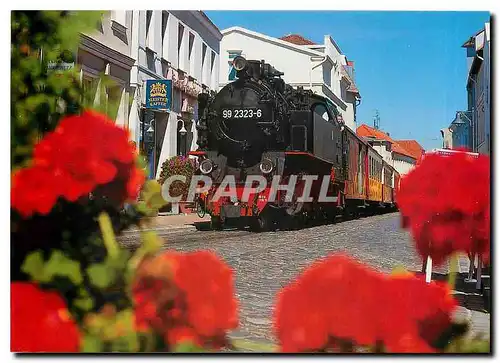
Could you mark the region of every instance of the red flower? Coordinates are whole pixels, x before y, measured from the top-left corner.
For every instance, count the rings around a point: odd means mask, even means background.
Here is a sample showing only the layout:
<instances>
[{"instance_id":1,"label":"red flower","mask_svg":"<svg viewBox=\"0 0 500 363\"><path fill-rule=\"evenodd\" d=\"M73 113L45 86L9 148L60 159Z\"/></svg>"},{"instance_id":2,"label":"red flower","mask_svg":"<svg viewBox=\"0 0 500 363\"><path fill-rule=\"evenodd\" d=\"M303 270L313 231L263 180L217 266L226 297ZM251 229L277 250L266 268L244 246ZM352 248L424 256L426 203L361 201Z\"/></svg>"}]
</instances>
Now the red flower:
<instances>
[{"instance_id":1,"label":"red flower","mask_svg":"<svg viewBox=\"0 0 500 363\"><path fill-rule=\"evenodd\" d=\"M57 185L54 184L52 180L54 176L47 169L36 167L17 170L12 176L11 203L18 211L23 216L28 217L34 213L47 214L52 208L58 198L58 194L56 190Z\"/></svg>"},{"instance_id":2,"label":"red flower","mask_svg":"<svg viewBox=\"0 0 500 363\"><path fill-rule=\"evenodd\" d=\"M79 116L69 116L61 121L55 131L45 135L44 139L35 146L33 166L20 172L13 177L12 198L12 206L26 217L36 212L43 214L48 213L60 196L72 202L95 191L97 195L104 195L117 204L121 204L127 200L135 200L141 185L144 181L144 172L135 167L135 147L128 141L128 132L124 129L118 127L104 116L93 112L86 112Z\"/></svg>"},{"instance_id":3,"label":"red flower","mask_svg":"<svg viewBox=\"0 0 500 363\"><path fill-rule=\"evenodd\" d=\"M294 281L279 292L274 315L274 327L283 352L321 351L332 348L338 339L352 342L357 345L372 346L382 343L388 351L396 352L432 352L430 345L440 333L449 326L451 313L456 304L447 291L441 285L429 284L411 275L404 278L388 277L343 255L333 255L323 260L315 263L307 269Z\"/></svg>"},{"instance_id":4,"label":"red flower","mask_svg":"<svg viewBox=\"0 0 500 363\"><path fill-rule=\"evenodd\" d=\"M177 326L170 329L168 329L164 338L168 343L172 346L183 343L190 342L196 345L200 346L203 344L196 333L192 328L184 326Z\"/></svg>"},{"instance_id":5,"label":"red flower","mask_svg":"<svg viewBox=\"0 0 500 363\"><path fill-rule=\"evenodd\" d=\"M456 153L446 156L435 154L431 154L425 157L420 164L407 175L401 179L400 189L397 195L397 200L403 219L406 223L402 226L410 229L416 244L419 254L424 258L431 256L434 263L441 264L452 252L463 251L469 253L479 253L485 255L489 253L490 233L489 211L490 207L490 181L489 158L482 155L477 158L464 153Z\"/></svg>"},{"instance_id":6,"label":"red flower","mask_svg":"<svg viewBox=\"0 0 500 363\"><path fill-rule=\"evenodd\" d=\"M340 255L332 255L326 259L312 264L294 283L283 289L278 298L275 313L275 328L283 350L288 352L321 350L326 348L329 343L329 337L333 337L357 342L365 345L374 344L382 338L378 322L379 318L377 315L380 310L382 302L378 292L385 278L346 256Z\"/></svg>"},{"instance_id":7,"label":"red flower","mask_svg":"<svg viewBox=\"0 0 500 363\"><path fill-rule=\"evenodd\" d=\"M409 352L407 344L411 341L413 345L423 347L427 346L430 351L430 346L451 323L451 316L456 306L456 302L446 284L437 282L426 283L424 278L409 274L404 276L392 276L386 283L382 292L391 298L387 306L390 315L384 328L384 341L387 349L393 352ZM424 352L419 348L418 352Z\"/></svg>"},{"instance_id":8,"label":"red flower","mask_svg":"<svg viewBox=\"0 0 500 363\"><path fill-rule=\"evenodd\" d=\"M219 347L224 345L227 331L238 326L237 303L234 297L233 277L232 270L215 255L207 251L202 251L183 254L169 251L146 262L140 267L133 288L135 307L136 325L142 329L148 327L163 335L169 345L178 343L188 338L197 344L209 347Z\"/></svg>"},{"instance_id":9,"label":"red flower","mask_svg":"<svg viewBox=\"0 0 500 363\"><path fill-rule=\"evenodd\" d=\"M79 351L80 339L80 334L76 325L70 318L65 302L57 293L44 291L40 289L35 285L30 283L11 283L11 351L32 353L39 352L75 352Z\"/></svg>"}]
</instances>

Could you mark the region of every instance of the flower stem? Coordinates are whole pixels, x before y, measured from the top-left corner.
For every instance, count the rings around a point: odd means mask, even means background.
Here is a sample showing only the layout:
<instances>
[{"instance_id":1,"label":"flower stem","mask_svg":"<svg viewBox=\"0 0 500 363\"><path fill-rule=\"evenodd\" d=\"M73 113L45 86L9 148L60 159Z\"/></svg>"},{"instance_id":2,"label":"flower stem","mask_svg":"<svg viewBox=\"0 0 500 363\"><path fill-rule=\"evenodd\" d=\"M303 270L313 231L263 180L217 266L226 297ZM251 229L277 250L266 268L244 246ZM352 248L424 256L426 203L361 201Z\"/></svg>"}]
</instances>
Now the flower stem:
<instances>
[{"instance_id":1,"label":"flower stem","mask_svg":"<svg viewBox=\"0 0 500 363\"><path fill-rule=\"evenodd\" d=\"M454 253L450 258L449 263L449 268L448 283L450 287L451 290L455 289L456 277L458 270L459 257L458 253Z\"/></svg>"},{"instance_id":2,"label":"flower stem","mask_svg":"<svg viewBox=\"0 0 500 363\"><path fill-rule=\"evenodd\" d=\"M101 231L103 237L103 241L107 251L110 258L116 258L119 254L119 247L115 237L111 221L109 215L104 212L99 215L98 220Z\"/></svg>"}]
</instances>

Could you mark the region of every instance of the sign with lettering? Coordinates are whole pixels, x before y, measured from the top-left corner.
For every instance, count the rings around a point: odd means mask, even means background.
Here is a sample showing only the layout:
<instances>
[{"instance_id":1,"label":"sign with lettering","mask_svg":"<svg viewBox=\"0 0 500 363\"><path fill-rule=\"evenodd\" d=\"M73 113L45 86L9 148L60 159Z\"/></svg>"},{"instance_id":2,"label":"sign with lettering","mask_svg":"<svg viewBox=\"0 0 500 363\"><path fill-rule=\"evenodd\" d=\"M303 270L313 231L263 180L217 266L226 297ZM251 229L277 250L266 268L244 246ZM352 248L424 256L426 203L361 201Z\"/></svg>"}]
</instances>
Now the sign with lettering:
<instances>
[{"instance_id":1,"label":"sign with lettering","mask_svg":"<svg viewBox=\"0 0 500 363\"><path fill-rule=\"evenodd\" d=\"M151 109L166 110L170 110L172 105L172 80L146 80L146 108Z\"/></svg>"},{"instance_id":2,"label":"sign with lettering","mask_svg":"<svg viewBox=\"0 0 500 363\"><path fill-rule=\"evenodd\" d=\"M48 71L66 71L70 70L74 68L75 64L74 62L49 62L47 66Z\"/></svg>"}]
</instances>

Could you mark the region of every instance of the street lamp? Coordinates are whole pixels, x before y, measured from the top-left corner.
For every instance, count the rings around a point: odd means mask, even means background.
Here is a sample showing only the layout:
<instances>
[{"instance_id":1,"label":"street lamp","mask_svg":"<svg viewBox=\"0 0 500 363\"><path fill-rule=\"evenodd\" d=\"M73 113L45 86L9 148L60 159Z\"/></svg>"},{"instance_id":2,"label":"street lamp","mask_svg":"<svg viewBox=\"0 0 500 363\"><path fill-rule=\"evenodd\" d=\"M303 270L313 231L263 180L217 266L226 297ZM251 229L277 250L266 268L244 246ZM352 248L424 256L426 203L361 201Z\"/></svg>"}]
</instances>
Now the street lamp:
<instances>
[{"instance_id":1,"label":"street lamp","mask_svg":"<svg viewBox=\"0 0 500 363\"><path fill-rule=\"evenodd\" d=\"M179 120L177 121L182 123L182 126L180 130L179 131L182 136L186 135L187 133L187 131L185 127L184 120L180 119L177 119Z\"/></svg>"},{"instance_id":2,"label":"street lamp","mask_svg":"<svg viewBox=\"0 0 500 363\"><path fill-rule=\"evenodd\" d=\"M148 134L149 132L149 134L154 132L153 124L154 120L151 120L149 127L146 131Z\"/></svg>"}]
</instances>

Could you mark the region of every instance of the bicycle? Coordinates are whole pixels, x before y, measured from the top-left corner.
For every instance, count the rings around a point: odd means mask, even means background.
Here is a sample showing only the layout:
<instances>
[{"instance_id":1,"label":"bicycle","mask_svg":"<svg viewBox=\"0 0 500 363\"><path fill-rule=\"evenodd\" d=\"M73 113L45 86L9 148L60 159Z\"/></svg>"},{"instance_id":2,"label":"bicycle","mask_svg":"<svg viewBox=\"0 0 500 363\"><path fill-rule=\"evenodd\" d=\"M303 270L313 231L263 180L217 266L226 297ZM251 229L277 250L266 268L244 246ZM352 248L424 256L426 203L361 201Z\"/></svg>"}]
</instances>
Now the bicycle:
<instances>
[{"instance_id":1,"label":"bicycle","mask_svg":"<svg viewBox=\"0 0 500 363\"><path fill-rule=\"evenodd\" d=\"M195 200L195 204L194 208L199 218L203 218L206 214L206 206L204 198L203 198L200 196Z\"/></svg>"}]
</instances>

